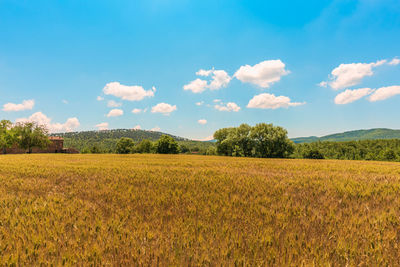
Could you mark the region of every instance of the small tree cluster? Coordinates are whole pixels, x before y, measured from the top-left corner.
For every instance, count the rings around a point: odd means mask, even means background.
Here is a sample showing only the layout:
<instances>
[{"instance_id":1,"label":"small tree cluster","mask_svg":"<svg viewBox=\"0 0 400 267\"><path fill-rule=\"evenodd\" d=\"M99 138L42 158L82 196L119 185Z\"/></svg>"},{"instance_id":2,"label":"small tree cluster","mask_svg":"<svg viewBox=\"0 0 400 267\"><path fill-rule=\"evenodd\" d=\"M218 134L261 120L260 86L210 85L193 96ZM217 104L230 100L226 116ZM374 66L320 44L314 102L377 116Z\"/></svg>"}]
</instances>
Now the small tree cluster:
<instances>
[{"instance_id":1,"label":"small tree cluster","mask_svg":"<svg viewBox=\"0 0 400 267\"><path fill-rule=\"evenodd\" d=\"M292 154L294 149L294 145L291 140L288 139L287 132L284 128L277 126L273 126L272 124L260 123L253 127L252 127L247 124L243 124L238 127L226 128L218 130L214 133L214 138L217 142L217 154L229 156L250 157L273 158L285 158Z\"/></svg>"},{"instance_id":2,"label":"small tree cluster","mask_svg":"<svg viewBox=\"0 0 400 267\"><path fill-rule=\"evenodd\" d=\"M119 139L116 145L116 153L120 154L141 153L148 153L171 154L177 154L180 150L177 142L172 137L167 135L164 135L159 138L159 140L154 143L149 140L145 139L136 144L133 140L134 139L123 137Z\"/></svg>"},{"instance_id":3,"label":"small tree cluster","mask_svg":"<svg viewBox=\"0 0 400 267\"><path fill-rule=\"evenodd\" d=\"M8 120L2 120L0 123L0 145L3 151L3 154L5 154L8 148L15 146L19 148L24 149L29 153L32 153L32 148L37 147L42 148L46 148L50 142L48 136L48 131L45 126L40 125L34 122L28 122L13 124Z\"/></svg>"}]
</instances>

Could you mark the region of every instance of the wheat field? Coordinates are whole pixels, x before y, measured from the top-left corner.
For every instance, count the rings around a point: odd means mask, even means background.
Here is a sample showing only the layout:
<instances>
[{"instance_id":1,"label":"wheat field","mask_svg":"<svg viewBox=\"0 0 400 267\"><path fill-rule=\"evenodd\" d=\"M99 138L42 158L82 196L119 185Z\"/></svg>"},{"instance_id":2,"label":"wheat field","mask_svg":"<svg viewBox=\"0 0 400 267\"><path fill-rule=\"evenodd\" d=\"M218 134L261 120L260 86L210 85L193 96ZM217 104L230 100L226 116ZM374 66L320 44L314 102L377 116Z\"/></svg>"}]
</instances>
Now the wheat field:
<instances>
[{"instance_id":1,"label":"wheat field","mask_svg":"<svg viewBox=\"0 0 400 267\"><path fill-rule=\"evenodd\" d=\"M0 265L112 265L133 266L137 265L182 266L216 265L233 266L294 266L347 265L351 266L400 265L400 163L316 160L258 159L182 155L80 155L33 154L29 155L5 155L0 157Z\"/></svg>"}]
</instances>

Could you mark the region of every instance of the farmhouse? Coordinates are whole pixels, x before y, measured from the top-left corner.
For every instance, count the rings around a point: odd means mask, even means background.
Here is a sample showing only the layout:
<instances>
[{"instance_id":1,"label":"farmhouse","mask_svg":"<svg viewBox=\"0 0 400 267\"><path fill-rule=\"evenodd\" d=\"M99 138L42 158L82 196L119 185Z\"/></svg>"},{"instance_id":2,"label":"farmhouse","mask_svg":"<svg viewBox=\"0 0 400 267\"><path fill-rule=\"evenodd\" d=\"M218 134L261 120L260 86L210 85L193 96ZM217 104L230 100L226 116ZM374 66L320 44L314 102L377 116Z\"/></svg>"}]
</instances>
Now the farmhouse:
<instances>
[{"instance_id":1,"label":"farmhouse","mask_svg":"<svg viewBox=\"0 0 400 267\"><path fill-rule=\"evenodd\" d=\"M54 136L50 136L49 138L50 142L47 148L43 149L39 148L36 147L32 148L32 153L73 153L71 154L79 153L79 151L75 149L71 148L64 148L64 139L61 137ZM8 148L4 151L0 149L0 154L21 154L26 153L28 152L24 149L19 148L17 145L12 146L14 147Z\"/></svg>"}]
</instances>

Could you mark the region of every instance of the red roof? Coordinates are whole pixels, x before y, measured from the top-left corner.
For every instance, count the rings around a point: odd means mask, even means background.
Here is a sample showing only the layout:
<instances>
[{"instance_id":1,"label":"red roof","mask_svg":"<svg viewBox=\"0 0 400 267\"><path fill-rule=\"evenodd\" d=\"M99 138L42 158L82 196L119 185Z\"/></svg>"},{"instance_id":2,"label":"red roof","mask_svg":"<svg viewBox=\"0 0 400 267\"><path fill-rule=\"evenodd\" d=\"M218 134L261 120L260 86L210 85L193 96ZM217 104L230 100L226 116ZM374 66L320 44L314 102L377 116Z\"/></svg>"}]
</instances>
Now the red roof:
<instances>
[{"instance_id":1,"label":"red roof","mask_svg":"<svg viewBox=\"0 0 400 267\"><path fill-rule=\"evenodd\" d=\"M50 135L49 140L65 140L61 137L55 136L51 136Z\"/></svg>"}]
</instances>

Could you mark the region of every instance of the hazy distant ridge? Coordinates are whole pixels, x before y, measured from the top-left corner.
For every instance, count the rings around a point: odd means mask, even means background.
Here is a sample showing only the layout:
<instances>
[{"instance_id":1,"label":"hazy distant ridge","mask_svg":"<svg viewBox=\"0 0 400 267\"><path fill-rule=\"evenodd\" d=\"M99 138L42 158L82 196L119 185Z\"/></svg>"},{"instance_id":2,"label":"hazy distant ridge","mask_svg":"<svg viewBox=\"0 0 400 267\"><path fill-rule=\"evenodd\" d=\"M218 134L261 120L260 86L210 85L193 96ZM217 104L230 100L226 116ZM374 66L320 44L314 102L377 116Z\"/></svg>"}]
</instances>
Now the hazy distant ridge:
<instances>
[{"instance_id":1,"label":"hazy distant ridge","mask_svg":"<svg viewBox=\"0 0 400 267\"><path fill-rule=\"evenodd\" d=\"M383 128L375 128L377 129L362 130L348 131L346 132L333 134L320 137L313 136L307 137L292 138L291 140L297 143L308 143L318 141L349 141L364 140L387 139L400 139L400 130L396 130Z\"/></svg>"}]
</instances>

